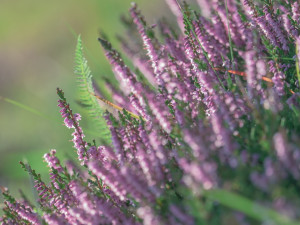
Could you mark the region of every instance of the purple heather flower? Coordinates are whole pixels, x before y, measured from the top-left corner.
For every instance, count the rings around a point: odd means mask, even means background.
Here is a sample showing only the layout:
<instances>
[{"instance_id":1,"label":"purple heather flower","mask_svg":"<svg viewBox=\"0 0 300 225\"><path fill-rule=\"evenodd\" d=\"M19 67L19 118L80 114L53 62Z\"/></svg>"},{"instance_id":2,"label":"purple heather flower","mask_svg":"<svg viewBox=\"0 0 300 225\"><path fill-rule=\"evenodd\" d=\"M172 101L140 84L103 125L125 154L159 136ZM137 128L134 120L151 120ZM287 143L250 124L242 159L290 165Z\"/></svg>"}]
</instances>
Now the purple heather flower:
<instances>
[{"instance_id":1,"label":"purple heather flower","mask_svg":"<svg viewBox=\"0 0 300 225\"><path fill-rule=\"evenodd\" d=\"M64 120L65 124L68 128L72 128L75 130L72 134L73 138L72 140L74 144L75 149L77 149L77 151L78 157L82 164L84 164L86 159L85 155L87 150L87 144L83 139L85 136L80 126L78 121L82 119L81 118L80 114L73 114L72 111L66 101L61 100L57 101L59 102L58 106L63 109L60 110L62 117L66 119Z\"/></svg>"},{"instance_id":2,"label":"purple heather flower","mask_svg":"<svg viewBox=\"0 0 300 225\"><path fill-rule=\"evenodd\" d=\"M273 18L267 7L265 6L263 11L264 11L266 20L273 30L275 35L280 43L281 43L281 48L285 51L289 51L288 43L286 35L284 34L280 23Z\"/></svg>"},{"instance_id":3,"label":"purple heather flower","mask_svg":"<svg viewBox=\"0 0 300 225\"><path fill-rule=\"evenodd\" d=\"M298 38L297 36L296 43L295 43L297 47L297 53L296 51L297 57L297 61L299 68L300 66L300 35Z\"/></svg>"},{"instance_id":4,"label":"purple heather flower","mask_svg":"<svg viewBox=\"0 0 300 225\"><path fill-rule=\"evenodd\" d=\"M107 114L104 116L107 122L108 127L110 130L112 137L112 142L114 146L117 156L118 160L120 163L124 163L124 157L123 143L118 134L116 129L112 124L112 120L111 122L110 116L111 115Z\"/></svg>"},{"instance_id":5,"label":"purple heather flower","mask_svg":"<svg viewBox=\"0 0 300 225\"><path fill-rule=\"evenodd\" d=\"M260 28L263 34L267 37L274 47L276 47L281 48L281 47L277 42L277 41L276 37L266 19L264 16L258 16L260 17L256 17L255 20L256 23Z\"/></svg>"},{"instance_id":6,"label":"purple heather flower","mask_svg":"<svg viewBox=\"0 0 300 225\"><path fill-rule=\"evenodd\" d=\"M96 208L106 216L112 223L113 224L122 225L120 224L129 225L137 225L140 224L136 222L131 218L126 217L123 212L109 201L104 199L96 198Z\"/></svg>"},{"instance_id":7,"label":"purple heather flower","mask_svg":"<svg viewBox=\"0 0 300 225\"><path fill-rule=\"evenodd\" d=\"M85 224L92 225L91 221L90 220L91 217L82 209L78 207L73 207L68 210L68 211L71 216L76 220L72 222L77 225L81 224Z\"/></svg>"},{"instance_id":8,"label":"purple heather flower","mask_svg":"<svg viewBox=\"0 0 300 225\"><path fill-rule=\"evenodd\" d=\"M192 150L195 157L201 161L205 159L207 156L208 151L207 148L206 143L205 143L201 134L190 129L183 129L183 137L185 142L189 145Z\"/></svg>"},{"instance_id":9,"label":"purple heather flower","mask_svg":"<svg viewBox=\"0 0 300 225\"><path fill-rule=\"evenodd\" d=\"M149 139L153 150L156 155L156 156L162 165L165 165L167 162L167 153L165 147L164 149L164 144L166 144L167 140L163 137L157 134L159 133L155 132L157 131L153 129L149 134Z\"/></svg>"},{"instance_id":10,"label":"purple heather flower","mask_svg":"<svg viewBox=\"0 0 300 225\"><path fill-rule=\"evenodd\" d=\"M155 200L155 196L153 192L150 187L149 187L145 181L144 177L140 176L139 176L127 167L123 166L120 170L121 173L126 180L125 186L126 185L128 189L128 192L133 196L134 196L137 201L141 201L143 197L144 198L148 201L150 202L154 202Z\"/></svg>"},{"instance_id":11,"label":"purple heather flower","mask_svg":"<svg viewBox=\"0 0 300 225\"><path fill-rule=\"evenodd\" d=\"M214 39L210 39L203 29L201 24L197 23L198 22L193 22L193 24L195 28L195 32L203 50L207 53L209 60L211 60L214 64L215 65L220 65L222 64L222 60L221 56L214 47L214 44L216 44L211 42L213 41L210 41Z\"/></svg>"},{"instance_id":12,"label":"purple heather flower","mask_svg":"<svg viewBox=\"0 0 300 225\"><path fill-rule=\"evenodd\" d=\"M200 8L201 12L202 15L208 18L209 17L210 17L212 9L211 10L210 0L197 0L197 2Z\"/></svg>"},{"instance_id":13,"label":"purple heather flower","mask_svg":"<svg viewBox=\"0 0 300 225\"><path fill-rule=\"evenodd\" d=\"M140 71L143 75L152 85L156 87L157 85L155 82L155 77L150 64L149 66L147 59L139 54L139 52L136 52L130 48L128 44L122 39L121 38L122 47L127 56L131 59L134 66L140 70Z\"/></svg>"},{"instance_id":14,"label":"purple heather flower","mask_svg":"<svg viewBox=\"0 0 300 225\"><path fill-rule=\"evenodd\" d=\"M244 123L241 119L242 116L247 114L248 109L247 108L243 100L238 96L230 92L225 92L221 101L224 101L225 105L226 106L222 107L222 111L224 111L224 115L226 115L228 124L229 124L230 128L233 132L235 132L237 126L242 127Z\"/></svg>"},{"instance_id":15,"label":"purple heather flower","mask_svg":"<svg viewBox=\"0 0 300 225\"><path fill-rule=\"evenodd\" d=\"M64 217L57 214L51 213L53 214L45 214L43 215L43 219L44 219L46 223L53 225L63 225L68 224Z\"/></svg>"},{"instance_id":16,"label":"purple heather flower","mask_svg":"<svg viewBox=\"0 0 300 225\"><path fill-rule=\"evenodd\" d=\"M250 15L250 19L251 18L256 15L256 10L255 12L254 6L251 0L244 0L240 1L242 2L244 10L249 17Z\"/></svg>"},{"instance_id":17,"label":"purple heather flower","mask_svg":"<svg viewBox=\"0 0 300 225\"><path fill-rule=\"evenodd\" d=\"M137 97L133 94L129 96L129 99L132 106L135 110L136 111L137 111L139 115L143 117L146 121L150 121L150 117L148 113L147 113L145 109L140 103Z\"/></svg>"},{"instance_id":18,"label":"purple heather flower","mask_svg":"<svg viewBox=\"0 0 300 225\"><path fill-rule=\"evenodd\" d=\"M111 166L107 168L95 161L92 161L88 163L88 168L100 179L107 185L109 186L111 190L115 193L115 195L119 197L121 201L127 200L126 196L128 192L127 193L127 189L123 188L126 183L122 183L122 180L120 179L116 183L117 177L120 178L120 173L116 168Z\"/></svg>"},{"instance_id":19,"label":"purple heather flower","mask_svg":"<svg viewBox=\"0 0 300 225\"><path fill-rule=\"evenodd\" d=\"M166 64L158 51L155 47L152 40L151 39L147 34L146 25L144 18L141 16L136 4L133 4L132 8L130 10L133 21L136 25L139 33L140 33L142 40L146 50L147 50L147 55L150 59L153 70L155 75L156 81L156 83L160 86L164 86L164 83L162 78L161 77L164 72L165 74L165 72L164 68Z\"/></svg>"},{"instance_id":20,"label":"purple heather flower","mask_svg":"<svg viewBox=\"0 0 300 225\"><path fill-rule=\"evenodd\" d=\"M252 98L254 93L253 92L254 88L255 90L258 83L257 76L255 53L255 51L254 50L250 50L245 53L246 70L247 78L248 92L250 96L250 98Z\"/></svg>"},{"instance_id":21,"label":"purple heather flower","mask_svg":"<svg viewBox=\"0 0 300 225\"><path fill-rule=\"evenodd\" d=\"M232 39L234 43L237 47L239 47L243 46L244 43L238 30L237 23L236 25L234 20L233 20L227 15L226 10L224 6L219 5L216 9L216 11L218 14L224 26L226 31L227 31L227 35L230 33ZM228 3L228 8L229 12L230 10L234 5L231 5L231 8L229 4ZM234 12L238 11L235 8Z\"/></svg>"},{"instance_id":22,"label":"purple heather flower","mask_svg":"<svg viewBox=\"0 0 300 225\"><path fill-rule=\"evenodd\" d=\"M178 207L174 205L171 205L169 208L170 212L183 223L187 225L194 225L195 223L194 219L190 216L188 215L184 212Z\"/></svg>"},{"instance_id":23,"label":"purple heather flower","mask_svg":"<svg viewBox=\"0 0 300 225\"><path fill-rule=\"evenodd\" d=\"M95 209L95 205L92 198L91 197L88 193L88 191L83 188L78 182L79 181L72 181L69 183L69 187L75 197L78 201L81 206L82 209L89 215L90 215L91 224L95 224L98 219L99 221L99 212Z\"/></svg>"},{"instance_id":24,"label":"purple heather flower","mask_svg":"<svg viewBox=\"0 0 300 225\"><path fill-rule=\"evenodd\" d=\"M241 38L246 45L245 49L247 50L251 50L253 48L254 44L254 39L253 34L252 32L242 20L241 17L237 11L234 11L232 16L232 20L236 23L237 30L239 33L241 37Z\"/></svg>"},{"instance_id":25,"label":"purple heather flower","mask_svg":"<svg viewBox=\"0 0 300 225\"><path fill-rule=\"evenodd\" d=\"M296 39L299 35L299 33L295 26L293 25L292 24L289 18L288 19L288 14L283 14L282 17L283 21L283 25L285 30L292 38Z\"/></svg>"},{"instance_id":26,"label":"purple heather flower","mask_svg":"<svg viewBox=\"0 0 300 225\"><path fill-rule=\"evenodd\" d=\"M300 5L298 1L295 1L292 5L292 10L293 16L292 14L292 18L298 25L300 22Z\"/></svg>"},{"instance_id":27,"label":"purple heather flower","mask_svg":"<svg viewBox=\"0 0 300 225\"><path fill-rule=\"evenodd\" d=\"M126 96L115 88L109 83L106 83L106 87L110 92L112 96L113 102L117 105L126 109L130 111L134 110L134 108L129 104L129 100L127 96Z\"/></svg>"},{"instance_id":28,"label":"purple heather flower","mask_svg":"<svg viewBox=\"0 0 300 225\"><path fill-rule=\"evenodd\" d=\"M99 38L99 40L101 44L106 52L106 56L113 68L113 70L120 83L122 91L127 95L131 94L131 93L135 95L137 98L140 106L139 107L140 109L146 106L145 105L145 104L143 96L141 95L141 91L144 87L138 83L136 79L136 75L125 65L120 55L117 51L113 49L110 43L104 40Z\"/></svg>"},{"instance_id":29,"label":"purple heather flower","mask_svg":"<svg viewBox=\"0 0 300 225\"><path fill-rule=\"evenodd\" d=\"M296 93L294 94L289 98L287 99L287 103L292 110L292 107L300 108L300 100L299 102L300 98L300 93Z\"/></svg>"},{"instance_id":30,"label":"purple heather flower","mask_svg":"<svg viewBox=\"0 0 300 225\"><path fill-rule=\"evenodd\" d=\"M149 106L153 114L156 118L161 127L168 133L170 133L172 128L171 125L171 124L168 118L169 114L169 111L167 107L164 102L165 101L161 95L154 95L153 93L149 93L147 96Z\"/></svg>"},{"instance_id":31,"label":"purple heather flower","mask_svg":"<svg viewBox=\"0 0 300 225\"><path fill-rule=\"evenodd\" d=\"M173 14L174 14L177 20L178 25L182 32L183 34L185 30L183 20L183 15L177 1L175 0L165 0Z\"/></svg>"},{"instance_id":32,"label":"purple heather flower","mask_svg":"<svg viewBox=\"0 0 300 225\"><path fill-rule=\"evenodd\" d=\"M273 73L272 81L274 82L274 86L278 95L281 96L285 93L284 88L285 80L284 82L285 76L285 74L277 68L275 62L271 60L270 62L269 60L269 71Z\"/></svg>"},{"instance_id":33,"label":"purple heather flower","mask_svg":"<svg viewBox=\"0 0 300 225\"><path fill-rule=\"evenodd\" d=\"M297 91L296 77L292 74L300 60L300 48L293 57L294 51L288 52L294 41L300 46L299 28L299 3L295 0L287 5L258 3L248 0L234 1L198 0L203 12L201 16L184 4L182 6L191 21L192 30L184 29L183 13L176 0L166 0L177 19L182 32L178 35L166 21L157 22L161 37L155 36L154 26L149 26L134 3L130 11L131 17L123 20L129 28L130 41L118 37L124 49L138 71L136 75L124 62L119 52L114 49L108 41L99 39L114 73L120 85L116 88L107 82L107 87L115 104L141 117L132 119L116 109L114 115L108 113L104 115L113 143L88 143L79 124L80 115L73 113L62 92L58 89L60 112L66 127L73 130L73 142L82 168L78 169L75 163L69 161L62 165L53 150L43 156L50 169L50 183L45 185L39 174L21 164L33 177L38 196L39 210L27 201L17 201L6 196L4 211L6 215L0 218L1 224L87 224L91 225L106 224L139 224L152 225L172 224L176 225L191 224L217 216L219 220L224 219L224 213L214 214L215 207L204 207L201 216L195 218L194 207L206 205L206 193L212 189L237 188L243 194L245 184L254 201L264 193L263 205L284 207L287 200L294 210L297 206L293 184L300 178L300 153L296 122L292 124L297 115L299 93L285 95L285 86ZM247 83L238 79L239 71L244 72ZM265 83L265 77L272 77L272 82ZM288 57L299 60L286 63ZM242 217L238 222L247 222L247 218ZM234 59L229 59L231 47ZM267 66L265 59L272 57ZM232 47L229 41L229 32L232 39ZM41 210L41 218L36 214ZM286 190L290 191L289 195L285 195ZM275 88L263 88L269 85ZM142 40L134 40L140 36Z\"/></svg>"},{"instance_id":34,"label":"purple heather flower","mask_svg":"<svg viewBox=\"0 0 300 225\"><path fill-rule=\"evenodd\" d=\"M56 169L58 172L62 172L63 170L63 169L58 158L55 156L56 152L56 150L52 149L50 152L50 153L45 154L44 157L45 161L47 162L49 167L52 168Z\"/></svg>"},{"instance_id":35,"label":"purple heather flower","mask_svg":"<svg viewBox=\"0 0 300 225\"><path fill-rule=\"evenodd\" d=\"M14 212L21 218L27 221L31 224L36 225L40 225L43 223L41 223L37 213L34 212L29 208L24 207L24 206L17 202L14 203L6 202L6 204L10 210Z\"/></svg>"},{"instance_id":36,"label":"purple heather flower","mask_svg":"<svg viewBox=\"0 0 300 225\"><path fill-rule=\"evenodd\" d=\"M232 140L231 135L228 129L224 126L224 122L220 113L217 112L212 115L211 116L211 122L212 128L215 134L214 142L217 148L218 147L223 147L225 156L226 155L230 155L233 150L234 152L235 146Z\"/></svg>"},{"instance_id":37,"label":"purple heather flower","mask_svg":"<svg viewBox=\"0 0 300 225\"><path fill-rule=\"evenodd\" d=\"M102 156L103 154L103 159L113 160L117 161L117 157L115 153L111 147L105 146L100 146L98 147L98 151Z\"/></svg>"},{"instance_id":38,"label":"purple heather flower","mask_svg":"<svg viewBox=\"0 0 300 225\"><path fill-rule=\"evenodd\" d=\"M256 171L255 171L251 173L250 178L251 182L257 187L262 190L266 192L269 190L269 186L266 178L265 175L261 174L260 174Z\"/></svg>"},{"instance_id":39,"label":"purple heather flower","mask_svg":"<svg viewBox=\"0 0 300 225\"><path fill-rule=\"evenodd\" d=\"M155 213L151 207L149 206L142 206L137 209L137 213L139 217L143 219L143 224L146 225L161 225L163 222L161 218L157 215Z\"/></svg>"},{"instance_id":40,"label":"purple heather flower","mask_svg":"<svg viewBox=\"0 0 300 225\"><path fill-rule=\"evenodd\" d=\"M228 36L226 32L225 28L221 21L220 17L217 15L213 15L211 19L213 27L211 31L211 36L216 38L216 40L217 40L224 45L227 45L228 41Z\"/></svg>"},{"instance_id":41,"label":"purple heather flower","mask_svg":"<svg viewBox=\"0 0 300 225\"><path fill-rule=\"evenodd\" d=\"M151 163L151 169L152 167L156 178L156 181L162 182L164 178L164 173L162 167L163 163L162 165L161 161L157 155L156 150L153 149L156 148L156 145L154 146L151 145L151 142L149 138L150 138L146 130L140 125L138 129L139 133L139 135L143 144L146 148L146 151L149 159Z\"/></svg>"},{"instance_id":42,"label":"purple heather flower","mask_svg":"<svg viewBox=\"0 0 300 225\"><path fill-rule=\"evenodd\" d=\"M179 164L180 168L184 171L185 177L184 175L183 180L186 184L188 186L193 189L198 188L199 188L199 184L205 189L211 189L216 186L217 182L216 175L216 166L214 163L206 162L202 163L201 165L195 162L193 162L189 163L187 160L183 158L179 160ZM195 181L197 185L195 187ZM188 178L190 178L191 176L192 180Z\"/></svg>"},{"instance_id":43,"label":"purple heather flower","mask_svg":"<svg viewBox=\"0 0 300 225\"><path fill-rule=\"evenodd\" d=\"M64 162L64 163L66 167L66 171L67 169L68 174L70 174L70 176L73 176L75 172L76 173L83 175L82 174L80 170L74 162L70 160L68 160Z\"/></svg>"},{"instance_id":44,"label":"purple heather flower","mask_svg":"<svg viewBox=\"0 0 300 225\"><path fill-rule=\"evenodd\" d=\"M296 155L297 154L293 154L293 152L285 139L284 134L281 132L279 132L275 134L273 138L274 144L275 149L278 157L281 162L286 169L293 175L295 179L299 179L300 177L299 157L295 157Z\"/></svg>"}]
</instances>

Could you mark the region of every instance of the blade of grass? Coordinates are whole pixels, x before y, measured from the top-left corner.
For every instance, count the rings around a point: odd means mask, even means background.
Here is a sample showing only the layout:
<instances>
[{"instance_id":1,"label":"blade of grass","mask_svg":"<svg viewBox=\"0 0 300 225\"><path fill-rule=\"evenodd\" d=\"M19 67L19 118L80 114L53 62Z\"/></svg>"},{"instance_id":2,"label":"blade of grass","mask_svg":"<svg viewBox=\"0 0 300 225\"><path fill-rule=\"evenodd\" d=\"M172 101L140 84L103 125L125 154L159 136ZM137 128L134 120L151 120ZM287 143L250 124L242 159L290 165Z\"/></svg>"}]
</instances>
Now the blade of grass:
<instances>
[{"instance_id":1,"label":"blade of grass","mask_svg":"<svg viewBox=\"0 0 300 225\"><path fill-rule=\"evenodd\" d=\"M61 122L52 118L49 116L33 108L23 104L17 101L1 96L0 95L0 100L2 100L15 106L31 113L45 119L56 123L60 123L61 125ZM98 135L98 133L88 129L84 129L85 132L92 135Z\"/></svg>"},{"instance_id":2,"label":"blade of grass","mask_svg":"<svg viewBox=\"0 0 300 225\"><path fill-rule=\"evenodd\" d=\"M216 201L225 206L235 210L241 212L250 217L263 222L268 222L272 224L285 225L293 225L300 224L290 220L288 217L282 215L275 211L267 208L257 203L237 194L228 191L223 189L216 189L212 190L204 191L204 195L211 200Z\"/></svg>"},{"instance_id":3,"label":"blade of grass","mask_svg":"<svg viewBox=\"0 0 300 225\"><path fill-rule=\"evenodd\" d=\"M2 100L15 106L25 110L34 114L40 117L44 118L48 120L53 120L53 119L37 110L21 103L17 101L7 98L0 96L0 100Z\"/></svg>"}]
</instances>

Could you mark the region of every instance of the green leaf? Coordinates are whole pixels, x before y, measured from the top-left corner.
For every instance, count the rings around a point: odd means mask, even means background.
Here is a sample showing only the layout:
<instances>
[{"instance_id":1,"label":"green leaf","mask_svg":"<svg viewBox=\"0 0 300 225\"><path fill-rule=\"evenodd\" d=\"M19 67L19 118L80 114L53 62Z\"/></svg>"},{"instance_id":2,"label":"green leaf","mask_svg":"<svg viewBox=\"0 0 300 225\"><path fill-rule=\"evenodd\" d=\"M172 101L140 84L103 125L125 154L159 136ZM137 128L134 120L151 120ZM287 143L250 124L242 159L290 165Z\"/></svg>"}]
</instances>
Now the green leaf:
<instances>
[{"instance_id":1,"label":"green leaf","mask_svg":"<svg viewBox=\"0 0 300 225\"><path fill-rule=\"evenodd\" d=\"M75 64L76 62L75 71L76 76L77 74L77 79L79 87L80 95L80 102L86 106L89 113L93 119L92 123L96 128L100 138L105 142L110 142L111 138L110 133L105 120L103 117L104 110L100 106L96 97L95 98L95 94L92 82L92 76L90 68L88 66L87 61L83 54L83 50L82 43L80 35L78 37L75 55Z\"/></svg>"}]
</instances>

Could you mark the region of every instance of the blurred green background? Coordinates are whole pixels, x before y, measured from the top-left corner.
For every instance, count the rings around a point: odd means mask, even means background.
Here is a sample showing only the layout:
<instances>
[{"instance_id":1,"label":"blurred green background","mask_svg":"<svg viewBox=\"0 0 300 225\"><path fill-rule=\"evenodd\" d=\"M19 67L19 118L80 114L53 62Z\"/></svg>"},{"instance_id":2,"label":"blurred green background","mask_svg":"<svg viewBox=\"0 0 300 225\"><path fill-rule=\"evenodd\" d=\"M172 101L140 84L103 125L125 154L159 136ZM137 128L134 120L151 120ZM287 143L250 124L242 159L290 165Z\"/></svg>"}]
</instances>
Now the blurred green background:
<instances>
[{"instance_id":1,"label":"blurred green background","mask_svg":"<svg viewBox=\"0 0 300 225\"><path fill-rule=\"evenodd\" d=\"M42 158L43 154L47 153L51 149L57 149L58 155L62 158L69 156L75 156L75 152L70 141L72 132L62 125L62 121L57 104L56 87L62 88L65 92L66 96L75 112L81 112L80 107L74 102L77 98L77 88L73 71L74 65L74 53L76 42L76 35L80 33L85 47L85 52L95 79L101 79L101 75L108 75L112 74L111 70L97 41L99 30L104 31L115 46L119 48L115 36L117 34L121 34L124 30L120 21L121 14L127 14L130 7L130 0L100 0L78 1L64 0L66 1L1 0L0 9L0 96L15 100L51 117L51 119L42 118L0 99L0 149L1 153L0 160L0 185L8 187L15 195L20 187L30 195L30 184L28 175L22 170L18 162L25 159L31 164L32 168L37 170L47 179L46 174L48 170ZM168 12L164 1L153 0L149 1L137 0L138 5L146 17L149 24L155 23L156 19Z\"/></svg>"}]
</instances>

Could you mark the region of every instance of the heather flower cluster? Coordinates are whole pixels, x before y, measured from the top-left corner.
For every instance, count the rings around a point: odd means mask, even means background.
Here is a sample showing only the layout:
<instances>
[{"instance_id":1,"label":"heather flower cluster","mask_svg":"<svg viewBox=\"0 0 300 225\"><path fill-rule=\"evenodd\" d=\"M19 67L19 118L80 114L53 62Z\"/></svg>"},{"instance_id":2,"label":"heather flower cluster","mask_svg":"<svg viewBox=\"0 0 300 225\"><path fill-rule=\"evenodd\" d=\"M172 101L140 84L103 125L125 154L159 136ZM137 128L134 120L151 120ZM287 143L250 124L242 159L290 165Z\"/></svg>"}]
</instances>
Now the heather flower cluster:
<instances>
[{"instance_id":1,"label":"heather flower cluster","mask_svg":"<svg viewBox=\"0 0 300 225\"><path fill-rule=\"evenodd\" d=\"M300 5L297 1L207 0L198 0L199 8L194 11L187 3L174 0L166 0L178 23L177 27L163 19L153 26L148 24L135 3L131 6L129 18L124 16L123 21L128 30L127 35L118 38L127 56L132 60L133 66L127 66L120 53L103 36L98 39L111 66L118 84L107 83L107 90L111 92L113 103L103 102L113 107L103 115L111 135L111 143L104 144L96 141L88 142L79 123L81 116L72 112L62 90L57 89L60 112L66 127L73 130L72 139L79 159L61 163L53 149L43 157L49 168L50 183L46 184L38 173L22 161L21 166L33 177L38 198L37 206L25 198L18 200L11 196L7 189L1 188L5 199L1 224L79 224L97 225L102 224L143 224L147 225L180 224L296 224L300 219L300 104L299 99L300 63Z\"/></svg>"}]
</instances>

